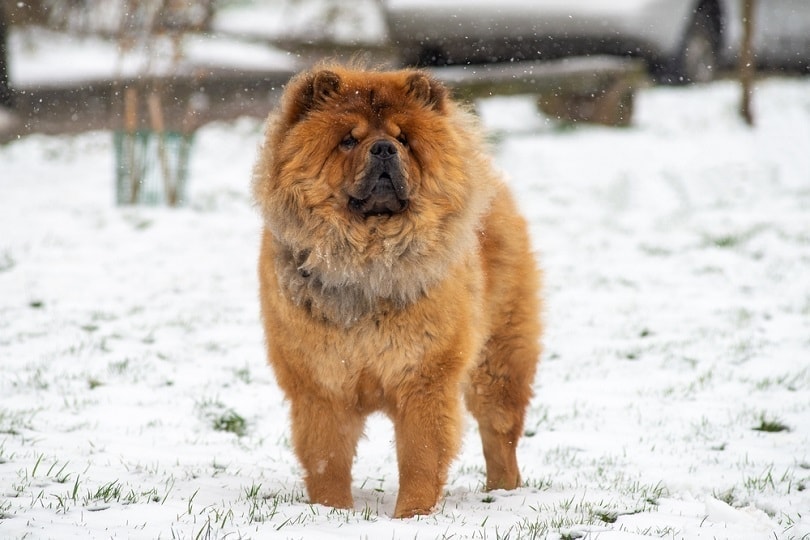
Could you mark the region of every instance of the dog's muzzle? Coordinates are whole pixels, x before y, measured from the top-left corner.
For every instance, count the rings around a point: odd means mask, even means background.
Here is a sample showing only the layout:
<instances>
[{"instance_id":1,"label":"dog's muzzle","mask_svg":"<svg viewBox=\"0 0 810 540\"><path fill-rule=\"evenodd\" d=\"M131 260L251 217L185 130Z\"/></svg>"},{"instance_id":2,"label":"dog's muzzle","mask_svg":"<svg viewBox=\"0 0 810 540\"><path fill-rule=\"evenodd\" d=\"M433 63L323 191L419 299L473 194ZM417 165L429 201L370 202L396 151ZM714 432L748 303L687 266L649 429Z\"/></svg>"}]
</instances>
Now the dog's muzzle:
<instances>
[{"instance_id":1,"label":"dog's muzzle","mask_svg":"<svg viewBox=\"0 0 810 540\"><path fill-rule=\"evenodd\" d=\"M349 203L351 210L365 217L397 214L402 212L408 207L408 194L407 183L403 174L401 160L396 145L388 140L382 139L375 142L370 148L368 162L362 181L354 194L350 196Z\"/></svg>"}]
</instances>

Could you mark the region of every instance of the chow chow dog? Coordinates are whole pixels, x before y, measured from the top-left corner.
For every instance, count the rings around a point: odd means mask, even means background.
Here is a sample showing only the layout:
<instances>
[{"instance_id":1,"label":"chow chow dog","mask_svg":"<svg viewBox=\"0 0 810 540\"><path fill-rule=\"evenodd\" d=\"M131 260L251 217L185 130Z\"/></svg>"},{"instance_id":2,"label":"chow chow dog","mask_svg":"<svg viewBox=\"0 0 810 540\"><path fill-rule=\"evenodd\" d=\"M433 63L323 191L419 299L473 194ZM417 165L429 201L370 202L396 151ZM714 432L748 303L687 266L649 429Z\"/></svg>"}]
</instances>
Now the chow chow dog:
<instances>
[{"instance_id":1,"label":"chow chow dog","mask_svg":"<svg viewBox=\"0 0 810 540\"><path fill-rule=\"evenodd\" d=\"M515 489L521 483L515 455L538 361L540 330L539 272L532 254L525 221L487 155L475 117L450 99L448 89L426 72L414 70L382 71L335 65L323 65L295 76L287 85L278 109L270 118L254 172L254 195L264 223L259 259L260 299L270 364L290 404L293 447L303 469L309 501L339 508L352 507L351 468L367 416L380 410L393 421L399 477L396 518L430 513L441 497L451 461L461 446L463 402L478 422L486 465L486 489Z\"/></svg>"}]
</instances>

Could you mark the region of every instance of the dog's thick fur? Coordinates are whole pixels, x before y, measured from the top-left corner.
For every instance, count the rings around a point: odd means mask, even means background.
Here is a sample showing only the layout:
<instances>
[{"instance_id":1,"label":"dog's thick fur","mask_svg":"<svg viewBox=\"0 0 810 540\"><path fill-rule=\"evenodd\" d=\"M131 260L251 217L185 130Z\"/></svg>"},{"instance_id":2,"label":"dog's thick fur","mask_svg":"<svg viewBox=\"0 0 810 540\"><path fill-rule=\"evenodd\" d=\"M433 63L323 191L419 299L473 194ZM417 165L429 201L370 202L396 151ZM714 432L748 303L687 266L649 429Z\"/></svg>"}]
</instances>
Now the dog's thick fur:
<instances>
[{"instance_id":1,"label":"dog's thick fur","mask_svg":"<svg viewBox=\"0 0 810 540\"><path fill-rule=\"evenodd\" d=\"M265 224L259 261L261 303L271 365L291 405L293 446L304 470L310 501L336 507L352 507L351 467L367 415L382 410L394 423L400 485L395 511L397 518L429 513L438 502L461 437L462 397L478 422L487 467L486 489L513 489L521 483L515 455L539 355L539 272L532 256L525 222L485 153L475 118L450 100L446 89L424 72L409 70L390 72L357 70L339 66L324 66L299 75L289 82L276 115L272 115L254 173L254 194Z\"/></svg>"}]
</instances>

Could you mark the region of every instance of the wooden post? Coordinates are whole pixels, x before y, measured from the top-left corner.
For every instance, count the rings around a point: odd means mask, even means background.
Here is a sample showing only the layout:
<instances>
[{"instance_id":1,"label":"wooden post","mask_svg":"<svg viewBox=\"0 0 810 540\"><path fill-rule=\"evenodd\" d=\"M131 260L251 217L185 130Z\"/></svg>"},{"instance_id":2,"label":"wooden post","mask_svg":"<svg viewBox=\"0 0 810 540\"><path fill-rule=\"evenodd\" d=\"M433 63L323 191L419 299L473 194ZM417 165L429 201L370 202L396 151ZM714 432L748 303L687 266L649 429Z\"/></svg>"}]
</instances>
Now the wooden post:
<instances>
[{"instance_id":1,"label":"wooden post","mask_svg":"<svg viewBox=\"0 0 810 540\"><path fill-rule=\"evenodd\" d=\"M0 106L13 107L13 98L8 79L8 58L6 40L6 36L7 22L5 16L5 6L0 2Z\"/></svg>"},{"instance_id":2,"label":"wooden post","mask_svg":"<svg viewBox=\"0 0 810 540\"><path fill-rule=\"evenodd\" d=\"M753 80L755 75L756 67L756 63L753 52L753 32L754 22L755 0L744 0L743 5L743 31L742 42L740 52L739 71L742 93L742 97L740 109L740 113L744 120L749 126L753 126L754 122L752 107Z\"/></svg>"},{"instance_id":3,"label":"wooden post","mask_svg":"<svg viewBox=\"0 0 810 540\"><path fill-rule=\"evenodd\" d=\"M130 170L123 172L129 176L130 184L130 203L135 204L138 199L142 179L141 175L140 164L136 163L138 153L136 149L137 140L138 118L138 93L136 89L132 87L126 87L124 94L124 135L122 141L122 156L126 153L126 161Z\"/></svg>"},{"instance_id":4,"label":"wooden post","mask_svg":"<svg viewBox=\"0 0 810 540\"><path fill-rule=\"evenodd\" d=\"M163 179L164 191L168 205L173 206L177 206L177 198L176 181L172 176L166 147L168 134L167 135L162 105L159 90L153 89L148 98L148 106L150 121L153 133L156 138L158 157L158 162Z\"/></svg>"}]
</instances>

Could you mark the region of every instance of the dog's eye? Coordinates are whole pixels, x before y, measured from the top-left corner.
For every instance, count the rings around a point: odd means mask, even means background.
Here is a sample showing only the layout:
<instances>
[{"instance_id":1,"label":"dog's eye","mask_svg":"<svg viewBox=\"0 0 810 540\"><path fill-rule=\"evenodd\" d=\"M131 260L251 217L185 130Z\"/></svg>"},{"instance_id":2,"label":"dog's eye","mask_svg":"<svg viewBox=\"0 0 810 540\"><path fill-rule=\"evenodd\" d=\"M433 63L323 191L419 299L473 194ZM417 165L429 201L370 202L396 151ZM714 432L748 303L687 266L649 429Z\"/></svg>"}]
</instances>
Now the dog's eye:
<instances>
[{"instance_id":1,"label":"dog's eye","mask_svg":"<svg viewBox=\"0 0 810 540\"><path fill-rule=\"evenodd\" d=\"M356 139L349 133L340 143L340 148L347 150L354 148L358 143L357 139Z\"/></svg>"},{"instance_id":2,"label":"dog's eye","mask_svg":"<svg viewBox=\"0 0 810 540\"><path fill-rule=\"evenodd\" d=\"M408 147L408 140L404 133L400 133L400 134L397 138L397 139L403 146Z\"/></svg>"}]
</instances>

